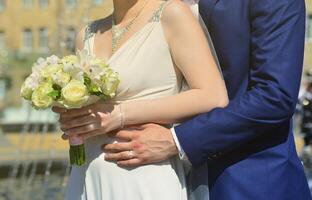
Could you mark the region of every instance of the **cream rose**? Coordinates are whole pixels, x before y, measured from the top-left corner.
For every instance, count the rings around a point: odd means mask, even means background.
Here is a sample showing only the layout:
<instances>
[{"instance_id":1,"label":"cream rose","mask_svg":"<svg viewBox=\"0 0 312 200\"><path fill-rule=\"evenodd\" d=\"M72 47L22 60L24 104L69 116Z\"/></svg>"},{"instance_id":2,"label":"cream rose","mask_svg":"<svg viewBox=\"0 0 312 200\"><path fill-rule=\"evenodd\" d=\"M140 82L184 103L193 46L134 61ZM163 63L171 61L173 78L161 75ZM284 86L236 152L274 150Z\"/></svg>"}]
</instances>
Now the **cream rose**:
<instances>
[{"instance_id":1,"label":"cream rose","mask_svg":"<svg viewBox=\"0 0 312 200\"><path fill-rule=\"evenodd\" d=\"M120 82L119 77L118 79L118 74L114 72L111 70L107 70L107 73L101 76L101 81L102 83L101 88L104 94L112 98L116 95L116 91Z\"/></svg>"},{"instance_id":2,"label":"cream rose","mask_svg":"<svg viewBox=\"0 0 312 200\"><path fill-rule=\"evenodd\" d=\"M22 95L20 96L27 100L31 100L31 97L33 92L32 88L26 86L26 83L24 82L21 88L20 94Z\"/></svg>"},{"instance_id":3,"label":"cream rose","mask_svg":"<svg viewBox=\"0 0 312 200\"><path fill-rule=\"evenodd\" d=\"M63 88L61 92L62 92L63 104L66 108L78 108L88 101L89 97L88 91L86 86L85 86L83 82L73 79Z\"/></svg>"},{"instance_id":4,"label":"cream rose","mask_svg":"<svg viewBox=\"0 0 312 200\"><path fill-rule=\"evenodd\" d=\"M34 90L31 96L32 105L37 109L45 109L51 106L53 102L53 98L47 95L53 91L52 85L50 83L46 82L43 83L40 83L38 87Z\"/></svg>"},{"instance_id":5,"label":"cream rose","mask_svg":"<svg viewBox=\"0 0 312 200\"><path fill-rule=\"evenodd\" d=\"M46 67L41 71L41 75L43 78L47 78L48 79L52 78L52 76L61 71L62 71L62 67L60 65L56 64L52 65L49 65Z\"/></svg>"},{"instance_id":6,"label":"cream rose","mask_svg":"<svg viewBox=\"0 0 312 200\"><path fill-rule=\"evenodd\" d=\"M61 60L63 64L67 63L74 64L78 63L78 59L77 56L73 55L70 55L65 57L61 59L63 60Z\"/></svg>"},{"instance_id":7,"label":"cream rose","mask_svg":"<svg viewBox=\"0 0 312 200\"><path fill-rule=\"evenodd\" d=\"M31 100L31 96L35 88L37 88L39 84L39 78L40 78L38 74L36 73L32 73L29 77L28 76L22 85L20 93L23 98L27 100Z\"/></svg>"},{"instance_id":8,"label":"cream rose","mask_svg":"<svg viewBox=\"0 0 312 200\"><path fill-rule=\"evenodd\" d=\"M65 87L67 83L68 84L70 82L71 78L70 74L60 71L59 70L56 74L52 75L52 79L54 83L55 83L61 87Z\"/></svg>"}]
</instances>

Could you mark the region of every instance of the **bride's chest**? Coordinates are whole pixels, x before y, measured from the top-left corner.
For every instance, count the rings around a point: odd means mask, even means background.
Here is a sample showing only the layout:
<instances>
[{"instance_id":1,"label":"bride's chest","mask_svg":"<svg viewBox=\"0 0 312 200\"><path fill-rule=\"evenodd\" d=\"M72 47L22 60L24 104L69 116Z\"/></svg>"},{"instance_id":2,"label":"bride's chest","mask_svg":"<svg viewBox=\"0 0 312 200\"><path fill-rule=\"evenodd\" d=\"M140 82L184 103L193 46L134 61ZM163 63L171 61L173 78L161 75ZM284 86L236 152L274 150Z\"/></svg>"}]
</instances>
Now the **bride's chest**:
<instances>
[{"instance_id":1,"label":"bride's chest","mask_svg":"<svg viewBox=\"0 0 312 200\"><path fill-rule=\"evenodd\" d=\"M138 41L126 46L121 52L117 52L117 56L113 57L109 64L119 75L121 81L117 93L117 98L126 99L146 97L147 99L149 95L157 96L171 95L180 87L181 81L181 76L179 71L175 66L171 56L169 48L163 37L159 35L156 37L141 38L142 42Z\"/></svg>"}]
</instances>

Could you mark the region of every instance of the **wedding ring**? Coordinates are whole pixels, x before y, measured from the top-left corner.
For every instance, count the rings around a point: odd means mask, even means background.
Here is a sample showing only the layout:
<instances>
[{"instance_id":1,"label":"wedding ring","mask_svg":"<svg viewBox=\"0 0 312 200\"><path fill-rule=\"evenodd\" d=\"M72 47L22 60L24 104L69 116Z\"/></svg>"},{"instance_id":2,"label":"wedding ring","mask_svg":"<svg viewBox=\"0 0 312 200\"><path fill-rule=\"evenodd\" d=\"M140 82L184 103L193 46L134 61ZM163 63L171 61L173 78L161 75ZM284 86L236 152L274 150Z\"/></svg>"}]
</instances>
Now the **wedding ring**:
<instances>
[{"instance_id":1,"label":"wedding ring","mask_svg":"<svg viewBox=\"0 0 312 200\"><path fill-rule=\"evenodd\" d=\"M95 128L95 124L89 124L88 127L89 125L89 130L94 130Z\"/></svg>"},{"instance_id":2,"label":"wedding ring","mask_svg":"<svg viewBox=\"0 0 312 200\"><path fill-rule=\"evenodd\" d=\"M131 149L131 151L128 151L128 156L129 158L133 158L134 157L134 153Z\"/></svg>"}]
</instances>

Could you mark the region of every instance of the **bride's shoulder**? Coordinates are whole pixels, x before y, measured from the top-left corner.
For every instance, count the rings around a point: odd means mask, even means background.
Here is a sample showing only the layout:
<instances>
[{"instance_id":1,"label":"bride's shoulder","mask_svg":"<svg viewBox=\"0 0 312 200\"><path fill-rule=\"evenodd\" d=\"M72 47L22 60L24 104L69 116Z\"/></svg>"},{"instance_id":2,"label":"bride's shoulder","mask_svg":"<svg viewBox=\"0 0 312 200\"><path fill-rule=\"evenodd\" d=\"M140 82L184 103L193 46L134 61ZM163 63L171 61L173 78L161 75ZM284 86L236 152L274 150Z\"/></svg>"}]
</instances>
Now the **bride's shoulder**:
<instances>
[{"instance_id":1,"label":"bride's shoulder","mask_svg":"<svg viewBox=\"0 0 312 200\"><path fill-rule=\"evenodd\" d=\"M198 21L195 17L189 5L180 0L170 0L165 6L162 13L161 21L166 33L168 34L175 35L175 34L190 28L190 27L194 26L195 23L198 23Z\"/></svg>"},{"instance_id":2,"label":"bride's shoulder","mask_svg":"<svg viewBox=\"0 0 312 200\"><path fill-rule=\"evenodd\" d=\"M111 27L112 16L110 14L110 16L92 21L87 24L88 25L83 26L77 34L76 37L76 45L78 49L82 49L84 44L85 39L86 39L92 36L98 32L104 32Z\"/></svg>"},{"instance_id":3,"label":"bride's shoulder","mask_svg":"<svg viewBox=\"0 0 312 200\"><path fill-rule=\"evenodd\" d=\"M194 16L191 9L189 5L180 0L170 0L165 6L163 10L161 19L163 23L163 24L167 24L169 26L180 24L182 23L183 24L188 21L190 20L194 20Z\"/></svg>"}]
</instances>

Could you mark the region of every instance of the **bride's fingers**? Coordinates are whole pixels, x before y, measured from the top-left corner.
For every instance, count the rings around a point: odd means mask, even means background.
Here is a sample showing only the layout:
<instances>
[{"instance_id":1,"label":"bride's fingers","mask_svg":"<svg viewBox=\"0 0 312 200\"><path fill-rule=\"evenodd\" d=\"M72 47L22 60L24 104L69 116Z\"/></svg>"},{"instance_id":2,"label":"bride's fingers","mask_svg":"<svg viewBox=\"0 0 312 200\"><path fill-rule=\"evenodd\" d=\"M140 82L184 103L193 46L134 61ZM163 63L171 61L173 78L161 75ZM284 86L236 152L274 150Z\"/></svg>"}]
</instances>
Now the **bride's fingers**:
<instances>
[{"instance_id":1,"label":"bride's fingers","mask_svg":"<svg viewBox=\"0 0 312 200\"><path fill-rule=\"evenodd\" d=\"M78 135L84 139L82 140L86 140L87 139L101 134L101 132L97 131L92 131L94 132L90 132L86 134ZM64 140L68 140L69 138L69 136L65 134L62 134L61 138Z\"/></svg>"},{"instance_id":2,"label":"bride's fingers","mask_svg":"<svg viewBox=\"0 0 312 200\"><path fill-rule=\"evenodd\" d=\"M90 134L92 132L99 130L101 128L101 124L99 123L93 123L91 124L86 125L78 127L77 127L70 129L66 130L65 133L65 134L70 136L73 135L81 135Z\"/></svg>"},{"instance_id":3,"label":"bride's fingers","mask_svg":"<svg viewBox=\"0 0 312 200\"><path fill-rule=\"evenodd\" d=\"M105 133L101 132L101 130L94 130L96 131L87 132L89 133L80 134L79 136L83 138L83 140L90 139L88 138L94 137Z\"/></svg>"},{"instance_id":4,"label":"bride's fingers","mask_svg":"<svg viewBox=\"0 0 312 200\"><path fill-rule=\"evenodd\" d=\"M65 108L61 108L56 106L53 106L52 109L52 111L59 114L64 113L67 111Z\"/></svg>"},{"instance_id":5,"label":"bride's fingers","mask_svg":"<svg viewBox=\"0 0 312 200\"><path fill-rule=\"evenodd\" d=\"M64 120L74 118L83 116L88 115L93 113L93 110L90 108L83 108L79 109L71 109L66 111L61 114L61 118Z\"/></svg>"},{"instance_id":6,"label":"bride's fingers","mask_svg":"<svg viewBox=\"0 0 312 200\"><path fill-rule=\"evenodd\" d=\"M63 140L68 140L69 137L65 134L61 134L63 135L61 136Z\"/></svg>"},{"instance_id":7,"label":"bride's fingers","mask_svg":"<svg viewBox=\"0 0 312 200\"><path fill-rule=\"evenodd\" d=\"M67 121L64 121L60 120L61 126L61 130L65 131L69 129L82 126L87 125L94 123L97 119L96 120L96 116L90 115L86 115L88 116L78 117L80 118L75 118L71 120Z\"/></svg>"},{"instance_id":8,"label":"bride's fingers","mask_svg":"<svg viewBox=\"0 0 312 200\"><path fill-rule=\"evenodd\" d=\"M132 158L134 159L119 161L118 160L117 165L121 167L135 167L139 166L143 164L141 160L137 158Z\"/></svg>"}]
</instances>

